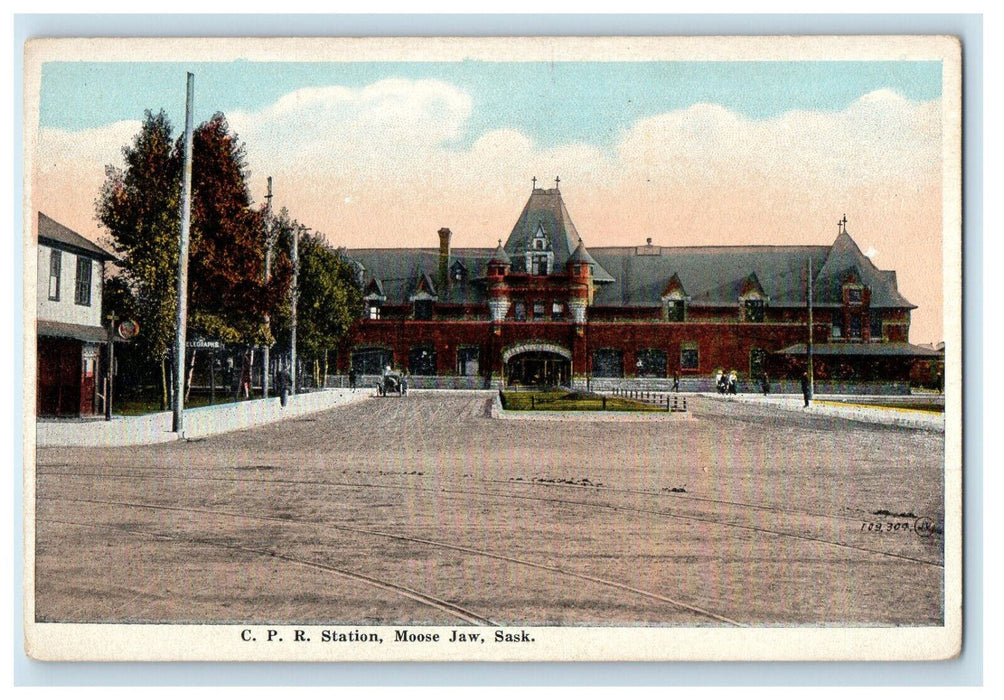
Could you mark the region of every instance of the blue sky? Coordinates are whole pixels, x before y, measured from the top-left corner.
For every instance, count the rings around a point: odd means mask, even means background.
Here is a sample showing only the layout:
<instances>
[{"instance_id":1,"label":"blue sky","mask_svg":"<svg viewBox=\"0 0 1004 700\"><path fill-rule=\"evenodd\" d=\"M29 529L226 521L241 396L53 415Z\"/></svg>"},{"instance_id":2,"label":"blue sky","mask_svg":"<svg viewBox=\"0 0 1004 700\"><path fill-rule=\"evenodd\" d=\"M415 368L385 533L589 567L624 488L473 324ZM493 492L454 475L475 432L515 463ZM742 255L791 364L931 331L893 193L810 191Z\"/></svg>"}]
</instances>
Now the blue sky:
<instances>
[{"instance_id":1,"label":"blue sky","mask_svg":"<svg viewBox=\"0 0 1004 700\"><path fill-rule=\"evenodd\" d=\"M793 110L840 111L862 95L886 87L915 102L941 97L941 62L775 62L495 63L479 61L448 63L279 63L238 61L223 63L46 63L42 72L40 126L73 131L141 118L144 110L164 108L179 129L183 118L185 71L196 73L196 123L203 121L216 111L258 111L298 88L337 85L358 88L388 77L441 80L460 89L472 97L473 111L456 145L465 146L487 130L503 128L517 129L545 147L577 142L606 146L639 118L684 108L699 102L715 103L749 118L764 119Z\"/></svg>"}]
</instances>

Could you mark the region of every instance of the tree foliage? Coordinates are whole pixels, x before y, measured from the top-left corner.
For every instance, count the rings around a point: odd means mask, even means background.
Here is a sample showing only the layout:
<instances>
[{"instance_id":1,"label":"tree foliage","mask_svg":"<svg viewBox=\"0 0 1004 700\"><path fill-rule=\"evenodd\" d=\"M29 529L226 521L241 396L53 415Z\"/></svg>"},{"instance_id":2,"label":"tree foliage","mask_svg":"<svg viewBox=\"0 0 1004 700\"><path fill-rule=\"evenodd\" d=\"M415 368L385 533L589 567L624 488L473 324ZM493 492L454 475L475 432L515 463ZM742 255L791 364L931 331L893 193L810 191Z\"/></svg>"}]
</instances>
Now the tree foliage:
<instances>
[{"instance_id":1,"label":"tree foliage","mask_svg":"<svg viewBox=\"0 0 1004 700\"><path fill-rule=\"evenodd\" d=\"M331 348L335 347L361 313L363 304L362 291L358 283L354 265L328 246L320 234L302 236L299 241L298 308L298 328L297 343L299 351L316 356Z\"/></svg>"},{"instance_id":2,"label":"tree foliage","mask_svg":"<svg viewBox=\"0 0 1004 700\"><path fill-rule=\"evenodd\" d=\"M188 332L232 343L260 345L288 339L291 266L290 241L302 227L284 210L276 217L266 208L255 208L250 197L245 147L219 112L193 132L191 213L188 279ZM125 168L106 167L106 180L96 201L97 218L107 230L121 268L115 288L118 300L131 305L142 330L135 344L149 362L163 362L173 344L184 138L173 139L171 125L164 113L147 111L139 133L123 150ZM300 238L298 349L315 355L335 346L361 311L362 301L353 266L316 235ZM271 273L266 280L266 252L272 239Z\"/></svg>"},{"instance_id":3,"label":"tree foliage","mask_svg":"<svg viewBox=\"0 0 1004 700\"><path fill-rule=\"evenodd\" d=\"M223 114L218 113L194 132L191 242L189 269L190 326L207 335L228 341L255 344L273 342L263 319L281 303L289 286L289 266L276 261L269 282L265 281L266 221L265 211L253 209L247 183L245 147L230 130Z\"/></svg>"},{"instance_id":4,"label":"tree foliage","mask_svg":"<svg viewBox=\"0 0 1004 700\"><path fill-rule=\"evenodd\" d=\"M174 150L170 123L163 111L155 114L147 110L141 129L131 144L123 148L125 168L106 167L106 179L96 202L97 218L108 231L112 248L120 259L118 275L131 292L133 308L143 332L135 342L151 360L161 360L173 343L174 331L176 270L178 254L180 177L180 160Z\"/></svg>"}]
</instances>

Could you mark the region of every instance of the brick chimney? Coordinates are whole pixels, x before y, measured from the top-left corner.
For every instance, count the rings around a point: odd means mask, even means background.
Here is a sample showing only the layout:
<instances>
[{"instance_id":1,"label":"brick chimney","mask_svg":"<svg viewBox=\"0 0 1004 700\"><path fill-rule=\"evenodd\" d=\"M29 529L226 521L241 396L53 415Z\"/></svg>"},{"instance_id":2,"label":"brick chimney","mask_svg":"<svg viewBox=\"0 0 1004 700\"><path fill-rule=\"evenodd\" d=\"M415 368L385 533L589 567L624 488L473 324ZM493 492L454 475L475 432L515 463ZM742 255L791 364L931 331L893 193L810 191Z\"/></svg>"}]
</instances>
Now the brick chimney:
<instances>
[{"instance_id":1,"label":"brick chimney","mask_svg":"<svg viewBox=\"0 0 1004 700\"><path fill-rule=\"evenodd\" d=\"M450 244L452 234L450 228L440 228L438 232L440 242L439 253L439 285L440 293L445 295L450 285L449 271L450 259Z\"/></svg>"}]
</instances>

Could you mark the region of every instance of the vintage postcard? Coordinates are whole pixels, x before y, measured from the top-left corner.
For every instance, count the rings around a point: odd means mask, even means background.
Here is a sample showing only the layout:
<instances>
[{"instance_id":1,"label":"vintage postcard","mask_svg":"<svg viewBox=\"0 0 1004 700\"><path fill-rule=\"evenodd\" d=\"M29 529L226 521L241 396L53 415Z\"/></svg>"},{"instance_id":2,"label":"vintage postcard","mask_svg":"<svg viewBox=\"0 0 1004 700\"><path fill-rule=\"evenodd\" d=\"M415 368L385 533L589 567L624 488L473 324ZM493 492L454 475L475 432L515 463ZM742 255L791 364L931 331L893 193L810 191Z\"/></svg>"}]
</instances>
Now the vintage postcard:
<instances>
[{"instance_id":1,"label":"vintage postcard","mask_svg":"<svg viewBox=\"0 0 1004 700\"><path fill-rule=\"evenodd\" d=\"M25 55L25 645L30 657L47 660L513 661L947 659L961 649L961 66L959 41L947 36L367 39L45 39L28 42Z\"/></svg>"}]
</instances>

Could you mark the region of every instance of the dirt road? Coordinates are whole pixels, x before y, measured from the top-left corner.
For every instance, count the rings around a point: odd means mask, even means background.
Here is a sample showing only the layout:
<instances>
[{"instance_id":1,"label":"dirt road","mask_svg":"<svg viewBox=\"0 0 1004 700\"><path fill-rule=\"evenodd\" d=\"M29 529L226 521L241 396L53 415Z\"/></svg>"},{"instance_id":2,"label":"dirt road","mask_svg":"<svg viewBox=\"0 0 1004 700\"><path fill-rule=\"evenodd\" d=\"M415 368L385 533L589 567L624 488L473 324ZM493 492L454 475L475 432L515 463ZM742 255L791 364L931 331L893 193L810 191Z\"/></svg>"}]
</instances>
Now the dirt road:
<instances>
[{"instance_id":1,"label":"dirt road","mask_svg":"<svg viewBox=\"0 0 1004 700\"><path fill-rule=\"evenodd\" d=\"M37 467L36 618L40 621L184 621L358 624L715 625L940 625L943 613L943 435L782 413L746 404L694 399L691 422L528 422L488 418L485 395L416 393L404 397L372 400L280 424L197 441L118 449L39 449Z\"/></svg>"}]
</instances>

